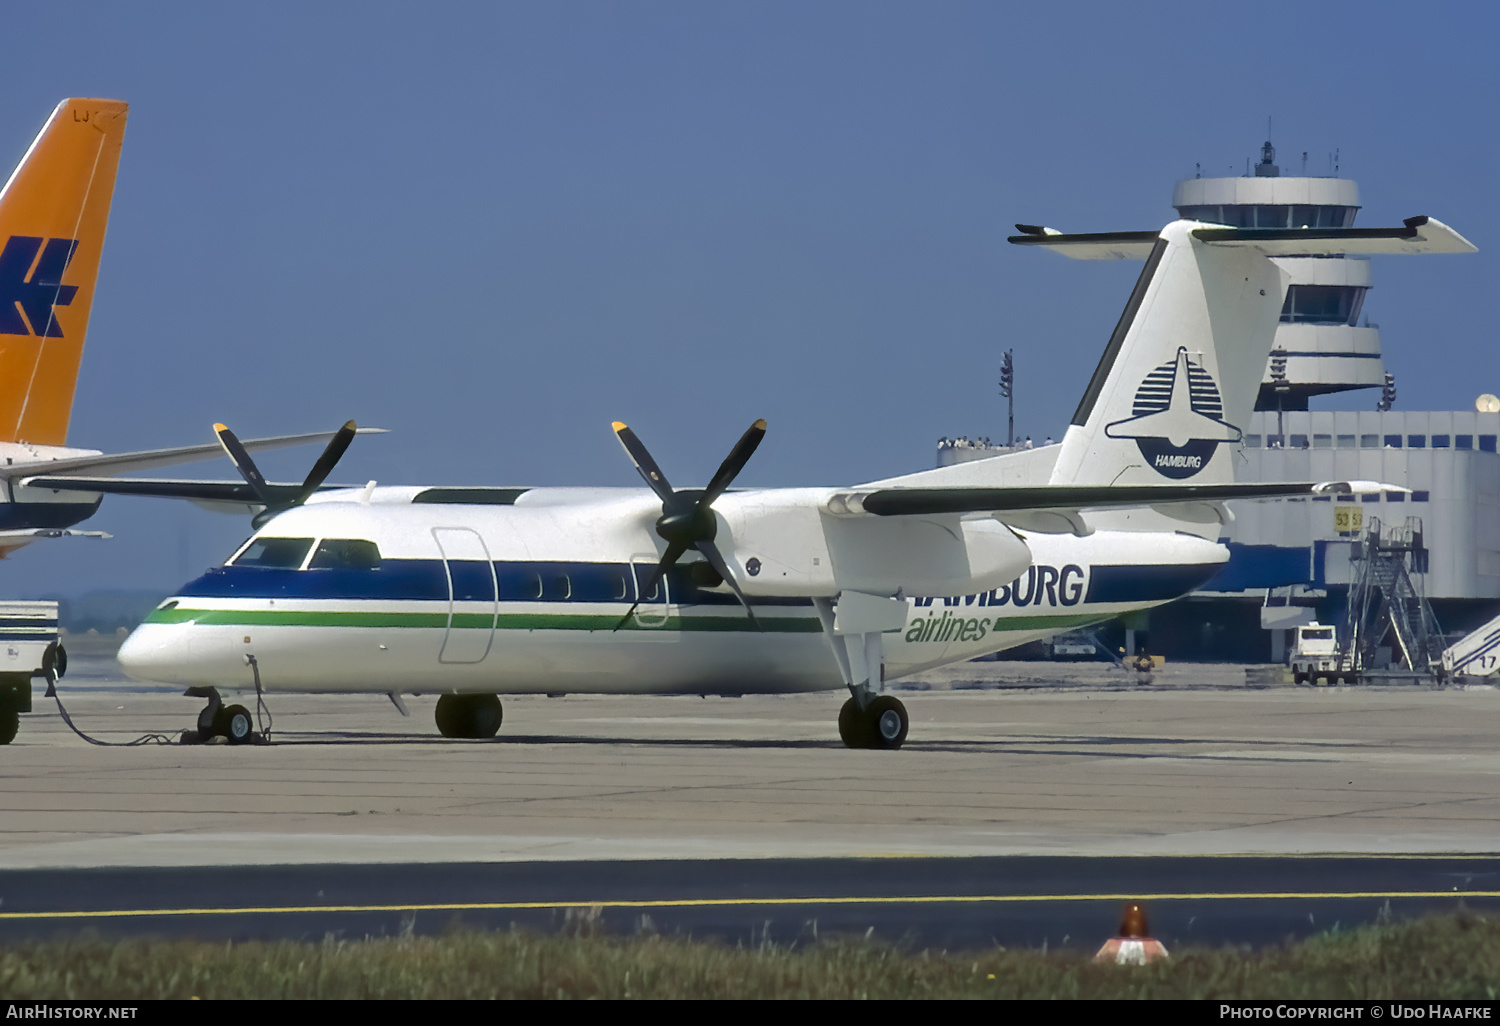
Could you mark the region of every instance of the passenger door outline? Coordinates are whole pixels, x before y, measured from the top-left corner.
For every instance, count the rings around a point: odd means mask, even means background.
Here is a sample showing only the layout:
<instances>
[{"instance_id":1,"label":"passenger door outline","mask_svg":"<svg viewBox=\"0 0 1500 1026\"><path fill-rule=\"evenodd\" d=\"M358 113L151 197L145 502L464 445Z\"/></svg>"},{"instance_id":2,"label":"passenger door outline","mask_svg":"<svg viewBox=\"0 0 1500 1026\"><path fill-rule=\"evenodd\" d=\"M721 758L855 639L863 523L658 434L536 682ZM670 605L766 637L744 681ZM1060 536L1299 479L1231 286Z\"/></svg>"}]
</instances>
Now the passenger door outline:
<instances>
[{"instance_id":1,"label":"passenger door outline","mask_svg":"<svg viewBox=\"0 0 1500 1026\"><path fill-rule=\"evenodd\" d=\"M435 527L431 530L442 557L449 594L449 611L447 628L438 661L445 664L478 664L486 658L492 646L498 611L498 590L494 564L482 537L473 528ZM485 602L484 585L488 580L489 628L460 627L455 631L455 616L462 615L456 611L457 601ZM478 598L458 598L455 586L455 563L460 565L460 589L469 589L478 584ZM475 574L473 564L483 562L484 572Z\"/></svg>"}]
</instances>

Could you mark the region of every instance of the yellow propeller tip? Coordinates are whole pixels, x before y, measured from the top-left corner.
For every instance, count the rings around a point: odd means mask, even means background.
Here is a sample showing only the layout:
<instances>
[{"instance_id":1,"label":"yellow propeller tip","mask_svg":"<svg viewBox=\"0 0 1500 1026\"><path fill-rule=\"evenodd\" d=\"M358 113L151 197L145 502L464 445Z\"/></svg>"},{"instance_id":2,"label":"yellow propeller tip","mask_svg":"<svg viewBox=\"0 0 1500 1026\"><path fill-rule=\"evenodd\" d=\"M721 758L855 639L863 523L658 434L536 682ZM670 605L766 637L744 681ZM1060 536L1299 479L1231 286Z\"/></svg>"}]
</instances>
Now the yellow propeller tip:
<instances>
[{"instance_id":1,"label":"yellow propeller tip","mask_svg":"<svg viewBox=\"0 0 1500 1026\"><path fill-rule=\"evenodd\" d=\"M615 421L612 425L613 430L617 433L628 428L624 422Z\"/></svg>"},{"instance_id":2,"label":"yellow propeller tip","mask_svg":"<svg viewBox=\"0 0 1500 1026\"><path fill-rule=\"evenodd\" d=\"M768 427L764 418L757 420L754 425L757 429L764 431Z\"/></svg>"},{"instance_id":3,"label":"yellow propeller tip","mask_svg":"<svg viewBox=\"0 0 1500 1026\"><path fill-rule=\"evenodd\" d=\"M221 433L228 430L227 426L221 423L215 423L213 427L216 433Z\"/></svg>"}]
</instances>

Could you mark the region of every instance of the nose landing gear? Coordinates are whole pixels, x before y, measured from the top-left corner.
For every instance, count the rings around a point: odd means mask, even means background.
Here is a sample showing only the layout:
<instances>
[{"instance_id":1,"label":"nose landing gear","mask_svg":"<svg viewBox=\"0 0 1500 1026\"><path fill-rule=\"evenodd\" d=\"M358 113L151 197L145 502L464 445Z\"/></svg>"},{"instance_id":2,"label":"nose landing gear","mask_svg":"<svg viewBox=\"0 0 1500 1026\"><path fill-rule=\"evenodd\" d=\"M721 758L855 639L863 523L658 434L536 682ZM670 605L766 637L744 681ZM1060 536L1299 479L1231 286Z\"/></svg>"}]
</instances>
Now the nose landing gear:
<instances>
[{"instance_id":1,"label":"nose landing gear","mask_svg":"<svg viewBox=\"0 0 1500 1026\"><path fill-rule=\"evenodd\" d=\"M848 748L896 750L903 745L909 731L909 718L902 702L888 694L875 697L862 711L853 698L848 699L841 708L838 720L840 737Z\"/></svg>"},{"instance_id":2,"label":"nose landing gear","mask_svg":"<svg viewBox=\"0 0 1500 1026\"><path fill-rule=\"evenodd\" d=\"M185 744L206 743L215 737L223 736L229 744L243 744L261 739L254 731L254 720L249 710L239 705L225 706L215 687L190 687L184 693L189 697L207 698L207 703L197 716L197 731L184 731L180 741Z\"/></svg>"}]
</instances>

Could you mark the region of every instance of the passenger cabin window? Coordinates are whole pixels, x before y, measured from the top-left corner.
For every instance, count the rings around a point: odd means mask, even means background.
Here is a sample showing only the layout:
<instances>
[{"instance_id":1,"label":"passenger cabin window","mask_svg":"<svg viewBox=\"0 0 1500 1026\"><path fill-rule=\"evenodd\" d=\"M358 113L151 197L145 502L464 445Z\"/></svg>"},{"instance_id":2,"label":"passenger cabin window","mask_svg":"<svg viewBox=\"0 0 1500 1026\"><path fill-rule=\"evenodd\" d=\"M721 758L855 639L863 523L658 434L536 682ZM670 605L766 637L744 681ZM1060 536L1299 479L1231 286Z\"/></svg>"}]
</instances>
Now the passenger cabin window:
<instances>
[{"instance_id":1,"label":"passenger cabin window","mask_svg":"<svg viewBox=\"0 0 1500 1026\"><path fill-rule=\"evenodd\" d=\"M377 544L371 541L359 539L324 539L319 545L309 564L309 569L378 569L381 564L381 557Z\"/></svg>"},{"instance_id":2,"label":"passenger cabin window","mask_svg":"<svg viewBox=\"0 0 1500 1026\"><path fill-rule=\"evenodd\" d=\"M296 569L300 567L313 542L311 538L257 537L232 562L233 566L284 569Z\"/></svg>"}]
</instances>

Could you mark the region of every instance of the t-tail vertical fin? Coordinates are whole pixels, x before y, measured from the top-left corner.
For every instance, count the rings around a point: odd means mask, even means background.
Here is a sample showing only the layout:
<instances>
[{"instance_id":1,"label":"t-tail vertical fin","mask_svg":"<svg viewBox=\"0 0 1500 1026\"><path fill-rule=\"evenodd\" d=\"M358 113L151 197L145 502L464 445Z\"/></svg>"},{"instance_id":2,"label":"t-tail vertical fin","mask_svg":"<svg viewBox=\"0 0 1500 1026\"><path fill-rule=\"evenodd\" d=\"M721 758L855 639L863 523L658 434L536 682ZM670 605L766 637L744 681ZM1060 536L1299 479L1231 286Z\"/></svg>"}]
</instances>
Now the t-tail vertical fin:
<instances>
[{"instance_id":1,"label":"t-tail vertical fin","mask_svg":"<svg viewBox=\"0 0 1500 1026\"><path fill-rule=\"evenodd\" d=\"M1259 391L1284 302L1288 277L1270 257L1360 254L1429 254L1474 252L1474 246L1442 222L1421 215L1405 220L1400 228L1348 229L1236 229L1177 220L1160 231L1070 235L1037 226L1020 225L1011 243L1045 247L1077 259L1146 259L1146 264L1067 431L1050 479L1052 484L1225 484L1233 482L1235 452Z\"/></svg>"},{"instance_id":2,"label":"t-tail vertical fin","mask_svg":"<svg viewBox=\"0 0 1500 1026\"><path fill-rule=\"evenodd\" d=\"M45 445L64 445L95 287L129 106L118 100L70 98L57 106L0 193L0 441L21 441Z\"/></svg>"},{"instance_id":3,"label":"t-tail vertical fin","mask_svg":"<svg viewBox=\"0 0 1500 1026\"><path fill-rule=\"evenodd\" d=\"M1234 481L1234 454L1258 392L1285 297L1287 276L1258 249L1212 247L1193 237L1194 222L1177 222L1165 228L1151 246L1145 267L1065 436L1051 480L1055 484L1228 483Z\"/></svg>"}]
</instances>

